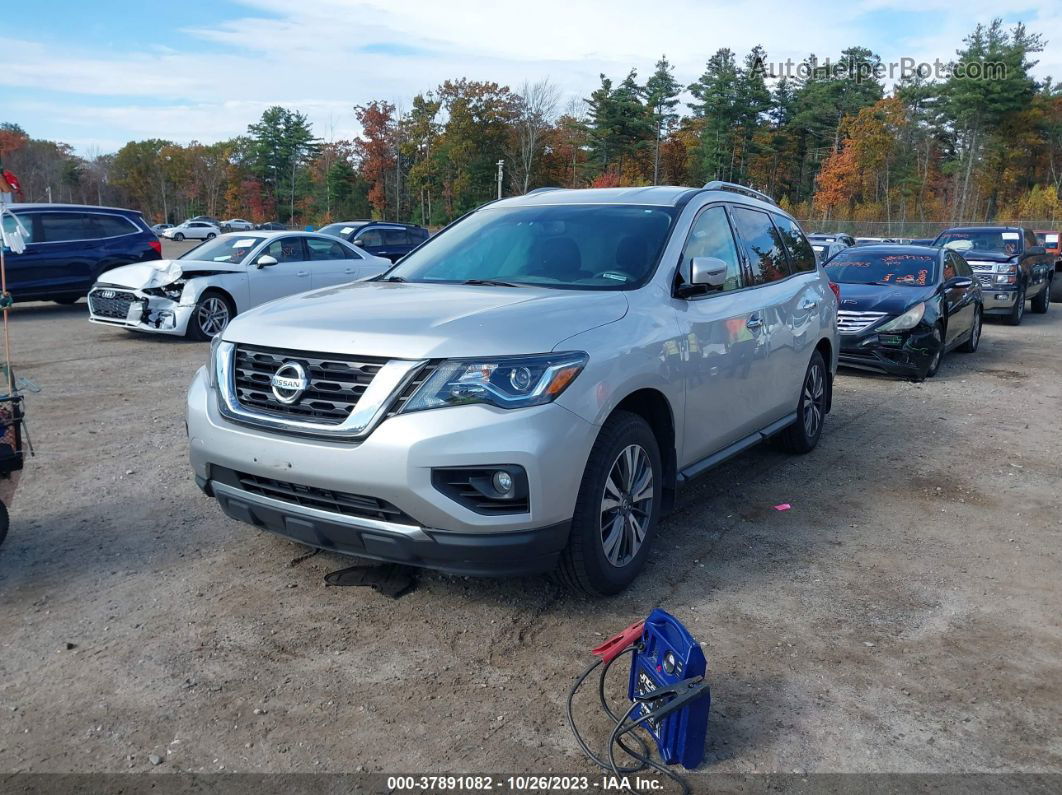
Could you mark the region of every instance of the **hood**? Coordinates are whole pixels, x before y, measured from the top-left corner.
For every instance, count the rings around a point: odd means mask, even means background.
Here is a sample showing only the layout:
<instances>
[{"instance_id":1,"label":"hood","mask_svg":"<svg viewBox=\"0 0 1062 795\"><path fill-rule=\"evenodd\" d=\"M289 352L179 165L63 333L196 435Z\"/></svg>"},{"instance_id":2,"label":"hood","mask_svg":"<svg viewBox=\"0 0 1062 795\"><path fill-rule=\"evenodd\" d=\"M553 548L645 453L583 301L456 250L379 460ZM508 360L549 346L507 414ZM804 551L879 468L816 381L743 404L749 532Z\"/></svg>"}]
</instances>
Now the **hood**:
<instances>
[{"instance_id":1,"label":"hood","mask_svg":"<svg viewBox=\"0 0 1062 795\"><path fill-rule=\"evenodd\" d=\"M520 288L369 281L319 290L274 301L236 317L223 334L226 341L308 351L413 359L525 354L548 352L568 337L621 319L629 306L623 293L555 290L527 287Z\"/></svg>"},{"instance_id":2,"label":"hood","mask_svg":"<svg viewBox=\"0 0 1062 795\"><path fill-rule=\"evenodd\" d=\"M135 289L146 289L168 285L181 278L219 273L240 272L244 270L242 266L236 264L191 260L156 260L151 262L136 263L112 269L101 275L99 282Z\"/></svg>"},{"instance_id":3,"label":"hood","mask_svg":"<svg viewBox=\"0 0 1062 795\"><path fill-rule=\"evenodd\" d=\"M915 304L930 299L936 292L936 288L931 286L926 287L871 285L840 283L840 301L838 307L838 311L867 311L884 312L891 315L899 315Z\"/></svg>"},{"instance_id":4,"label":"hood","mask_svg":"<svg viewBox=\"0 0 1062 795\"><path fill-rule=\"evenodd\" d=\"M980 261L985 262L999 263L1015 261L1018 256L1017 254L1009 255L1003 252L981 251L976 251L971 250L963 252L958 252L969 262L976 262Z\"/></svg>"}]
</instances>

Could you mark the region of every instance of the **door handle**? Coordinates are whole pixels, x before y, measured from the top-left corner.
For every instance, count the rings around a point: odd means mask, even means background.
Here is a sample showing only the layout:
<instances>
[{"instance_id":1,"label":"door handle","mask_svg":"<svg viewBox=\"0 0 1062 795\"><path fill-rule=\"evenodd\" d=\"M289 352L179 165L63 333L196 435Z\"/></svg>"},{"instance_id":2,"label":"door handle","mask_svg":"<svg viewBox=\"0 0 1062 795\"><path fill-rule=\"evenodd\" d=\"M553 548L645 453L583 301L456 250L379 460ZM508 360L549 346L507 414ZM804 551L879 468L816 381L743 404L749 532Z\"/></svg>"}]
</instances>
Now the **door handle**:
<instances>
[{"instance_id":1,"label":"door handle","mask_svg":"<svg viewBox=\"0 0 1062 795\"><path fill-rule=\"evenodd\" d=\"M757 329L763 326L763 320L758 314L754 314L747 319L746 327L751 330L753 329Z\"/></svg>"},{"instance_id":2,"label":"door handle","mask_svg":"<svg viewBox=\"0 0 1062 795\"><path fill-rule=\"evenodd\" d=\"M354 274L357 272L356 269L352 268L346 268L345 270L345 274Z\"/></svg>"},{"instance_id":3,"label":"door handle","mask_svg":"<svg viewBox=\"0 0 1062 795\"><path fill-rule=\"evenodd\" d=\"M800 310L805 311L809 311L815 309L817 306L817 301L809 299L805 299L800 306Z\"/></svg>"},{"instance_id":4,"label":"door handle","mask_svg":"<svg viewBox=\"0 0 1062 795\"><path fill-rule=\"evenodd\" d=\"M309 271L298 271L296 274L297 277L306 277L310 275Z\"/></svg>"}]
</instances>

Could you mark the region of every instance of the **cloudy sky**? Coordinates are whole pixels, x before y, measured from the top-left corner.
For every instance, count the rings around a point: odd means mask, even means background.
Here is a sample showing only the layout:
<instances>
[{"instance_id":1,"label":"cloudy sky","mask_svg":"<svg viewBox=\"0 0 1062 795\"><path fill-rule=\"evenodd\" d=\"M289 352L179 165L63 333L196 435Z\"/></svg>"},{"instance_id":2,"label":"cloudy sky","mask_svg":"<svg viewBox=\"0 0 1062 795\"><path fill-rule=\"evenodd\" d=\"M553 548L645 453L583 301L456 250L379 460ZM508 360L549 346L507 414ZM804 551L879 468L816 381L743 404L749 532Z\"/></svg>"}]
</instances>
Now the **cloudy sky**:
<instances>
[{"instance_id":1,"label":"cloudy sky","mask_svg":"<svg viewBox=\"0 0 1062 795\"><path fill-rule=\"evenodd\" d=\"M491 79L514 86L548 76L570 99L588 96L602 72L621 79L632 66L645 76L665 52L683 84L695 80L711 52L726 45L741 55L757 43L766 47L771 62L831 55L852 44L870 47L888 61L904 58L948 60L975 24L1001 15L1007 22L1023 21L1033 31L1062 39L1062 2L1055 0L849 0L812 3L699 0L494 0L174 0L168 3L121 0L35 0L2 4L0 22L0 121L18 122L33 136L67 141L82 152L115 150L130 139L152 137L209 142L239 134L272 103L302 109L323 138L345 138L358 133L351 106L376 98L407 105L412 96L449 78ZM1062 78L1062 40L1048 43L1035 73Z\"/></svg>"}]
</instances>

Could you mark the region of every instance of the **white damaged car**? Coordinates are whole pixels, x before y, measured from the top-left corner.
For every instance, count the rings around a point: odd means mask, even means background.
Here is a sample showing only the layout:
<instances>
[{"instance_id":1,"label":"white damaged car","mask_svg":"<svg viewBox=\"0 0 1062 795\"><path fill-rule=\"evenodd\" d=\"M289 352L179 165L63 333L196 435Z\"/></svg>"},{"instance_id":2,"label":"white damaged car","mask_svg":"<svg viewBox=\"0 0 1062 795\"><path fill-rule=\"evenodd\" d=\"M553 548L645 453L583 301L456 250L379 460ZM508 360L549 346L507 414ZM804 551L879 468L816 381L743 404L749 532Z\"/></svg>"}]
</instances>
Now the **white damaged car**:
<instances>
[{"instance_id":1,"label":"white damaged car","mask_svg":"<svg viewBox=\"0 0 1062 795\"><path fill-rule=\"evenodd\" d=\"M388 259L377 257L333 236L300 232L238 232L215 237L176 259L133 264L106 271L87 295L91 322L141 331L185 336L204 341L221 332L236 315L270 300L375 276L393 266Z\"/></svg>"}]
</instances>

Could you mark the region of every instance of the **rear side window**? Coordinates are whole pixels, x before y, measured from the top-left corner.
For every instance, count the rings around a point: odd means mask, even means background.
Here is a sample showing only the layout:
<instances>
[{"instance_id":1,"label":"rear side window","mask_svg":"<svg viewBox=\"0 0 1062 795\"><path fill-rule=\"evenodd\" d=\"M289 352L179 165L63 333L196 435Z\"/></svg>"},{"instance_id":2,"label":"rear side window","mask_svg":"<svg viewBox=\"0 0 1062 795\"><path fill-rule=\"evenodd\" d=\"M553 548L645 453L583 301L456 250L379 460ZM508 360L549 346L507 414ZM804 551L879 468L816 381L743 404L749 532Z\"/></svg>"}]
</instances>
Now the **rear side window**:
<instances>
[{"instance_id":1,"label":"rear side window","mask_svg":"<svg viewBox=\"0 0 1062 795\"><path fill-rule=\"evenodd\" d=\"M788 264L780 233L773 225L767 213L742 207L734 206L731 210L737 232L742 244L748 260L751 285L759 285L786 278L789 274Z\"/></svg>"},{"instance_id":2,"label":"rear side window","mask_svg":"<svg viewBox=\"0 0 1062 795\"><path fill-rule=\"evenodd\" d=\"M10 235L18 228L24 242L29 243L33 242L35 229L34 218L34 214L24 214L20 213L18 216L18 222L9 214L4 214L3 219L3 227L5 232Z\"/></svg>"},{"instance_id":3,"label":"rear side window","mask_svg":"<svg viewBox=\"0 0 1062 795\"><path fill-rule=\"evenodd\" d=\"M424 229L418 228L409 230L409 231L414 243L418 243L428 239L429 235L428 231Z\"/></svg>"},{"instance_id":4,"label":"rear side window","mask_svg":"<svg viewBox=\"0 0 1062 795\"><path fill-rule=\"evenodd\" d=\"M142 231L127 219L119 216L98 214L91 214L87 215L89 229L93 238L99 238L114 237Z\"/></svg>"},{"instance_id":5,"label":"rear side window","mask_svg":"<svg viewBox=\"0 0 1062 795\"><path fill-rule=\"evenodd\" d=\"M337 242L318 238L307 238L306 243L309 250L310 260L337 260L346 258L345 252L345 248Z\"/></svg>"},{"instance_id":6,"label":"rear side window","mask_svg":"<svg viewBox=\"0 0 1062 795\"><path fill-rule=\"evenodd\" d=\"M59 242L85 240L93 237L88 226L88 218L84 213L70 212L47 212L39 214L39 222L42 242Z\"/></svg>"},{"instance_id":7,"label":"rear side window","mask_svg":"<svg viewBox=\"0 0 1062 795\"><path fill-rule=\"evenodd\" d=\"M722 290L726 291L741 288L740 263L732 231L722 205L706 208L694 222L682 254L681 268L683 272L688 274L693 257L715 257L727 263L727 272Z\"/></svg>"},{"instance_id":8,"label":"rear side window","mask_svg":"<svg viewBox=\"0 0 1062 795\"><path fill-rule=\"evenodd\" d=\"M775 214L773 218L776 226L780 233L789 258L790 266L794 272L811 271L815 269L816 260L814 251L797 224L787 217ZM827 257L830 248L826 248Z\"/></svg>"},{"instance_id":9,"label":"rear side window","mask_svg":"<svg viewBox=\"0 0 1062 795\"><path fill-rule=\"evenodd\" d=\"M383 239L385 245L394 246L401 246L410 245L412 242L406 230L383 230Z\"/></svg>"}]
</instances>

